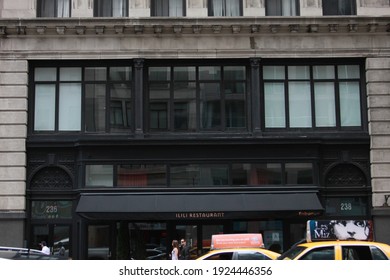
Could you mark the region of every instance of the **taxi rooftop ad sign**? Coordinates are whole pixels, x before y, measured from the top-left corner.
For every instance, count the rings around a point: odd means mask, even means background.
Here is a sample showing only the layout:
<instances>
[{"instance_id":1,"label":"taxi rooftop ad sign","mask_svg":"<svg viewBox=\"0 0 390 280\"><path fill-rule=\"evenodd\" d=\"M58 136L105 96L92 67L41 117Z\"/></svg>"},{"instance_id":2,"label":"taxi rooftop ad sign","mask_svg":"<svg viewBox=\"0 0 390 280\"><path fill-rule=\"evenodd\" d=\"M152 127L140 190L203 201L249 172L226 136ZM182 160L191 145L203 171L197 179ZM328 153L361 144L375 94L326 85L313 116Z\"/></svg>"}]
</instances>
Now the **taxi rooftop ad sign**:
<instances>
[{"instance_id":1,"label":"taxi rooftop ad sign","mask_svg":"<svg viewBox=\"0 0 390 280\"><path fill-rule=\"evenodd\" d=\"M308 220L307 223L307 242L317 241L334 240L354 240L373 241L373 226L372 221L368 220Z\"/></svg>"}]
</instances>

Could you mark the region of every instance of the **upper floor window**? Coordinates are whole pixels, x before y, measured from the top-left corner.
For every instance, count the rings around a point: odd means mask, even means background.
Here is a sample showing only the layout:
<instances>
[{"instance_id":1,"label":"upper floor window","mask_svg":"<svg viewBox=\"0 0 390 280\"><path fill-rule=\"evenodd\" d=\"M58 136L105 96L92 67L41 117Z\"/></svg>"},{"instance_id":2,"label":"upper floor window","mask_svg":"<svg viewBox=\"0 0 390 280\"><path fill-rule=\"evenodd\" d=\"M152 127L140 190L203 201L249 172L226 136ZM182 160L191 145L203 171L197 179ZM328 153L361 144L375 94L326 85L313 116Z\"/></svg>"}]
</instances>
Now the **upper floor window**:
<instances>
[{"instance_id":1,"label":"upper floor window","mask_svg":"<svg viewBox=\"0 0 390 280\"><path fill-rule=\"evenodd\" d=\"M208 163L205 162L201 163L173 163L135 164L109 164L105 165L95 164L89 164L85 165L85 186L90 187L121 187L125 188L142 187L180 187L215 186L253 186L276 185L311 185L315 183L315 170L312 162L282 162L266 163L262 162L254 163L245 162L229 163Z\"/></svg>"},{"instance_id":2,"label":"upper floor window","mask_svg":"<svg viewBox=\"0 0 390 280\"><path fill-rule=\"evenodd\" d=\"M324 0L322 1L323 5L323 15L356 15L356 1L354 0Z\"/></svg>"},{"instance_id":3,"label":"upper floor window","mask_svg":"<svg viewBox=\"0 0 390 280\"><path fill-rule=\"evenodd\" d=\"M242 1L240 0L209 0L208 3L208 15L211 16L241 16L243 15L242 8Z\"/></svg>"},{"instance_id":4,"label":"upper floor window","mask_svg":"<svg viewBox=\"0 0 390 280\"><path fill-rule=\"evenodd\" d=\"M34 131L39 132L55 132L74 131L97 132L101 133L110 132L122 132L131 130L132 126L132 98L131 89L132 73L131 68L126 66L96 67L38 67L34 69L34 100L35 104L34 109Z\"/></svg>"},{"instance_id":5,"label":"upper floor window","mask_svg":"<svg viewBox=\"0 0 390 280\"><path fill-rule=\"evenodd\" d=\"M263 67L264 93L264 102L265 128L354 128L361 128L362 123L361 92L360 69L359 65L319 65L309 66L307 65L287 66L272 65Z\"/></svg>"},{"instance_id":6,"label":"upper floor window","mask_svg":"<svg viewBox=\"0 0 390 280\"><path fill-rule=\"evenodd\" d=\"M37 3L37 17L70 17L71 4L71 0L38 0Z\"/></svg>"},{"instance_id":7,"label":"upper floor window","mask_svg":"<svg viewBox=\"0 0 390 280\"><path fill-rule=\"evenodd\" d=\"M246 70L245 66L180 66L176 67L149 67L149 99L147 112L149 112L149 129L163 131L194 131L205 130L224 131L229 129L246 128Z\"/></svg>"},{"instance_id":8,"label":"upper floor window","mask_svg":"<svg viewBox=\"0 0 390 280\"><path fill-rule=\"evenodd\" d=\"M180 17L185 16L185 0L152 0L151 5L151 16L157 16L176 17Z\"/></svg>"},{"instance_id":9,"label":"upper floor window","mask_svg":"<svg viewBox=\"0 0 390 280\"><path fill-rule=\"evenodd\" d=\"M265 4L266 4L266 15L269 16L298 16L299 14L299 0L267 0Z\"/></svg>"},{"instance_id":10,"label":"upper floor window","mask_svg":"<svg viewBox=\"0 0 390 280\"><path fill-rule=\"evenodd\" d=\"M95 0L94 3L94 17L127 17L128 15L128 0Z\"/></svg>"}]
</instances>

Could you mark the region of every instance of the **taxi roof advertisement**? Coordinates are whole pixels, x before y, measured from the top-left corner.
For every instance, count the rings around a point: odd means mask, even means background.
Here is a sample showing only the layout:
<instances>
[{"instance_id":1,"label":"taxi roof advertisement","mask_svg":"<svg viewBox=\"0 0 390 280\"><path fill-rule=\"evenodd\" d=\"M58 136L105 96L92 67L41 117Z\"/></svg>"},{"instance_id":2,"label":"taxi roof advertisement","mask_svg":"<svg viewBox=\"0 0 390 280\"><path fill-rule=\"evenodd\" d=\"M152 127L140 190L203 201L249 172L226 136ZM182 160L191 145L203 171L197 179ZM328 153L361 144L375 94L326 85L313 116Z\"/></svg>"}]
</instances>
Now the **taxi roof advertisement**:
<instances>
[{"instance_id":1,"label":"taxi roof advertisement","mask_svg":"<svg viewBox=\"0 0 390 280\"><path fill-rule=\"evenodd\" d=\"M213 249L217 249L238 248L247 248L260 247L264 247L263 239L261 234L218 234L212 236L211 247Z\"/></svg>"},{"instance_id":2,"label":"taxi roof advertisement","mask_svg":"<svg viewBox=\"0 0 390 280\"><path fill-rule=\"evenodd\" d=\"M307 238L306 238L308 242L316 241L333 240L358 240L373 241L373 226L372 221L368 220L308 220L307 223Z\"/></svg>"}]
</instances>

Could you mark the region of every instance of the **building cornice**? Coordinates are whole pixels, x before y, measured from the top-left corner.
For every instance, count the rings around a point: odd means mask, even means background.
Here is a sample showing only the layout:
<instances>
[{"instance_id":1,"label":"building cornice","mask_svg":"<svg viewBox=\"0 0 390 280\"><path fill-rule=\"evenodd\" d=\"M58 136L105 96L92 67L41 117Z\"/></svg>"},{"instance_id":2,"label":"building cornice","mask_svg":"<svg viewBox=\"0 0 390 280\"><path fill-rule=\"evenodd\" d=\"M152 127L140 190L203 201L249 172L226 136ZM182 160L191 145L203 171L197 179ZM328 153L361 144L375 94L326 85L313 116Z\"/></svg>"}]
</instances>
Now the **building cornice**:
<instances>
[{"instance_id":1,"label":"building cornice","mask_svg":"<svg viewBox=\"0 0 390 280\"><path fill-rule=\"evenodd\" d=\"M111 36L154 35L158 36L173 35L179 36L186 35L211 35L216 36L220 34L244 35L253 34L271 35L284 34L302 34L306 33L317 34L360 34L364 33L381 34L390 32L390 16L382 17L350 16L346 17L332 16L323 16L319 17L218 17L196 18L162 18L158 17L140 18L60 18L10 19L0 19L0 38L19 36Z\"/></svg>"}]
</instances>

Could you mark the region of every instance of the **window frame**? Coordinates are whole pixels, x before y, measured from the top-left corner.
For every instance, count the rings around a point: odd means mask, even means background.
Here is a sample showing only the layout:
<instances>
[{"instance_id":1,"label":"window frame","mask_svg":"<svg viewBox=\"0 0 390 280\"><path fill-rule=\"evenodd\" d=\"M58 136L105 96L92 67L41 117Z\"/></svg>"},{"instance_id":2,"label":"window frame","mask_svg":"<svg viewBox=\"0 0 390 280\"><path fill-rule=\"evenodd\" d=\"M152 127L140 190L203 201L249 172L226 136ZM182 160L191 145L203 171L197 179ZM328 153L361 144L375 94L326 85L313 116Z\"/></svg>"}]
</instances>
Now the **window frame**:
<instances>
[{"instance_id":1,"label":"window frame","mask_svg":"<svg viewBox=\"0 0 390 280\"><path fill-rule=\"evenodd\" d=\"M52 16L43 16L42 12L43 10L43 0L37 0L36 12L36 16L39 18L46 18L50 17L59 18L58 15L58 0L51 0L56 2L54 2L54 15ZM72 8L71 10L72 4L72 0L69 0L69 7L68 13L69 11L69 16L65 17L59 17L62 18L67 18L72 16Z\"/></svg>"},{"instance_id":2,"label":"window frame","mask_svg":"<svg viewBox=\"0 0 390 280\"><path fill-rule=\"evenodd\" d=\"M322 0L322 10L323 16L353 16L357 15L357 7L356 0ZM348 8L348 12L349 13L341 13L338 6L336 4L340 4L340 1L344 1L345 7ZM337 10L333 7L337 6ZM348 7L347 6L348 3Z\"/></svg>"},{"instance_id":3,"label":"window frame","mask_svg":"<svg viewBox=\"0 0 390 280\"><path fill-rule=\"evenodd\" d=\"M357 59L333 60L300 60L292 59L283 61L270 59L266 61L264 60L260 68L260 97L261 107L260 105L261 126L263 130L268 132L273 131L293 131L300 132L304 131L309 132L334 131L367 131L367 115L363 109L367 107L365 99L365 84L364 61ZM295 82L298 81L310 81L311 111L311 126L305 127L290 127L289 94L288 88L289 82ZM316 126L315 96L314 87L316 82L330 82L334 84L335 108L335 126ZM340 84L347 81L350 82L357 82L359 86L360 118L360 126L341 126L340 89ZM272 82L283 84L284 107L285 119L284 127L266 127L265 86L267 82L274 83ZM288 66L308 66L310 70L310 78L306 79L289 79L288 74ZM315 79L313 76L313 68L317 66L333 66L335 77L331 79ZM346 66L354 65L359 66L359 78L340 78L338 74L338 66ZM276 79L268 79L264 78L264 66L279 66L284 67L284 78Z\"/></svg>"},{"instance_id":4,"label":"window frame","mask_svg":"<svg viewBox=\"0 0 390 280\"><path fill-rule=\"evenodd\" d=\"M296 15L284 15L282 14L283 6L283 0L266 0L265 3L265 15L268 16L300 16L300 1L298 0L293 0L295 3ZM270 15L269 7L269 3L270 1L272 2L279 1L281 10L280 12L279 10L280 14Z\"/></svg>"},{"instance_id":5,"label":"window frame","mask_svg":"<svg viewBox=\"0 0 390 280\"><path fill-rule=\"evenodd\" d=\"M214 17L215 15L213 7L213 0L208 0L207 2L208 12L208 16L210 17ZM236 16L243 16L243 1L241 0L235 0L238 1L239 7L239 15ZM222 3L226 10L226 0L221 0L224 2ZM231 17L227 15L226 14L226 13L220 16L225 17Z\"/></svg>"},{"instance_id":6,"label":"window frame","mask_svg":"<svg viewBox=\"0 0 390 280\"><path fill-rule=\"evenodd\" d=\"M187 9L186 4L187 1L183 0L179 0L182 1L182 5L183 9L182 10L182 14L181 16L171 15L158 15L155 13L157 8L156 7L156 1L158 1L159 2L163 0L151 0L150 7L150 16L153 17L185 17ZM168 1L164 3L168 4L168 10L169 12L169 8L170 2L171 0L165 0Z\"/></svg>"},{"instance_id":7,"label":"window frame","mask_svg":"<svg viewBox=\"0 0 390 280\"><path fill-rule=\"evenodd\" d=\"M114 17L113 12L113 1L115 0L94 0L93 7L93 17ZM110 15L101 15L101 14L103 11L99 9L99 6L104 4L100 1L111 1L111 7ZM124 4L123 10L124 12L125 13L120 16L115 16L121 18L130 16L129 15L129 0L122 0L122 4Z\"/></svg>"},{"instance_id":8,"label":"window frame","mask_svg":"<svg viewBox=\"0 0 390 280\"><path fill-rule=\"evenodd\" d=\"M29 115L30 121L33 125L29 126L29 133L34 135L61 134L82 134L86 135L93 134L133 134L135 129L135 112L134 108L135 104L134 87L134 69L132 61L107 61L103 63L99 62L93 62L61 61L59 62L44 62L32 63L30 70L31 75L29 77L30 82L29 93L32 96L29 99L30 114ZM60 104L60 84L70 84L73 83L79 83L81 86L80 130L59 130ZM36 85L54 85L55 91L54 129L46 130L36 130L35 125L36 101ZM86 101L87 85L103 85L105 92L104 131L87 131L87 121L86 116L87 112ZM112 109L111 105L112 97L112 85L121 84L126 85L130 95L128 99L130 103L130 116L125 116L130 117L131 123L124 126L122 130L115 130L119 128L111 123L111 117ZM106 77L104 81L88 81L85 76L85 68L102 67L106 69ZM81 79L78 81L60 81L60 70L63 68L81 68ZM35 81L35 72L37 68L56 68L55 72L56 79L52 81ZM128 80L120 80L110 79L110 69L122 67L130 69Z\"/></svg>"},{"instance_id":9,"label":"window frame","mask_svg":"<svg viewBox=\"0 0 390 280\"><path fill-rule=\"evenodd\" d=\"M176 64L168 63L155 63L145 66L144 72L146 88L145 105L145 131L152 133L170 132L181 133L189 133L223 132L248 131L249 128L250 110L248 102L248 96L249 68L247 63L227 62L223 64L219 63L207 63L203 62L185 63ZM196 127L187 129L175 129L175 103L180 103L181 99L175 99L175 83L195 83L195 100L196 104L195 109ZM201 84L219 84L219 88L220 120L219 125L209 128L202 127L202 115L201 104L203 100L201 96ZM245 87L242 97L244 108L244 126L236 126L229 127L226 115L226 101L230 100L224 90L229 83L242 83ZM167 128L152 128L151 125L150 105L159 102L166 103L167 111ZM175 68L182 67L195 67L195 79L182 80L178 80L174 78ZM154 85L165 85L169 91L169 98L151 100L150 95L150 90ZM149 74L149 69L156 67L169 68L170 70L169 77L165 80L151 80ZM201 67L220 67L220 79L201 79L200 70ZM224 70L230 67L243 67L246 76L241 79L229 79L225 78Z\"/></svg>"}]
</instances>

